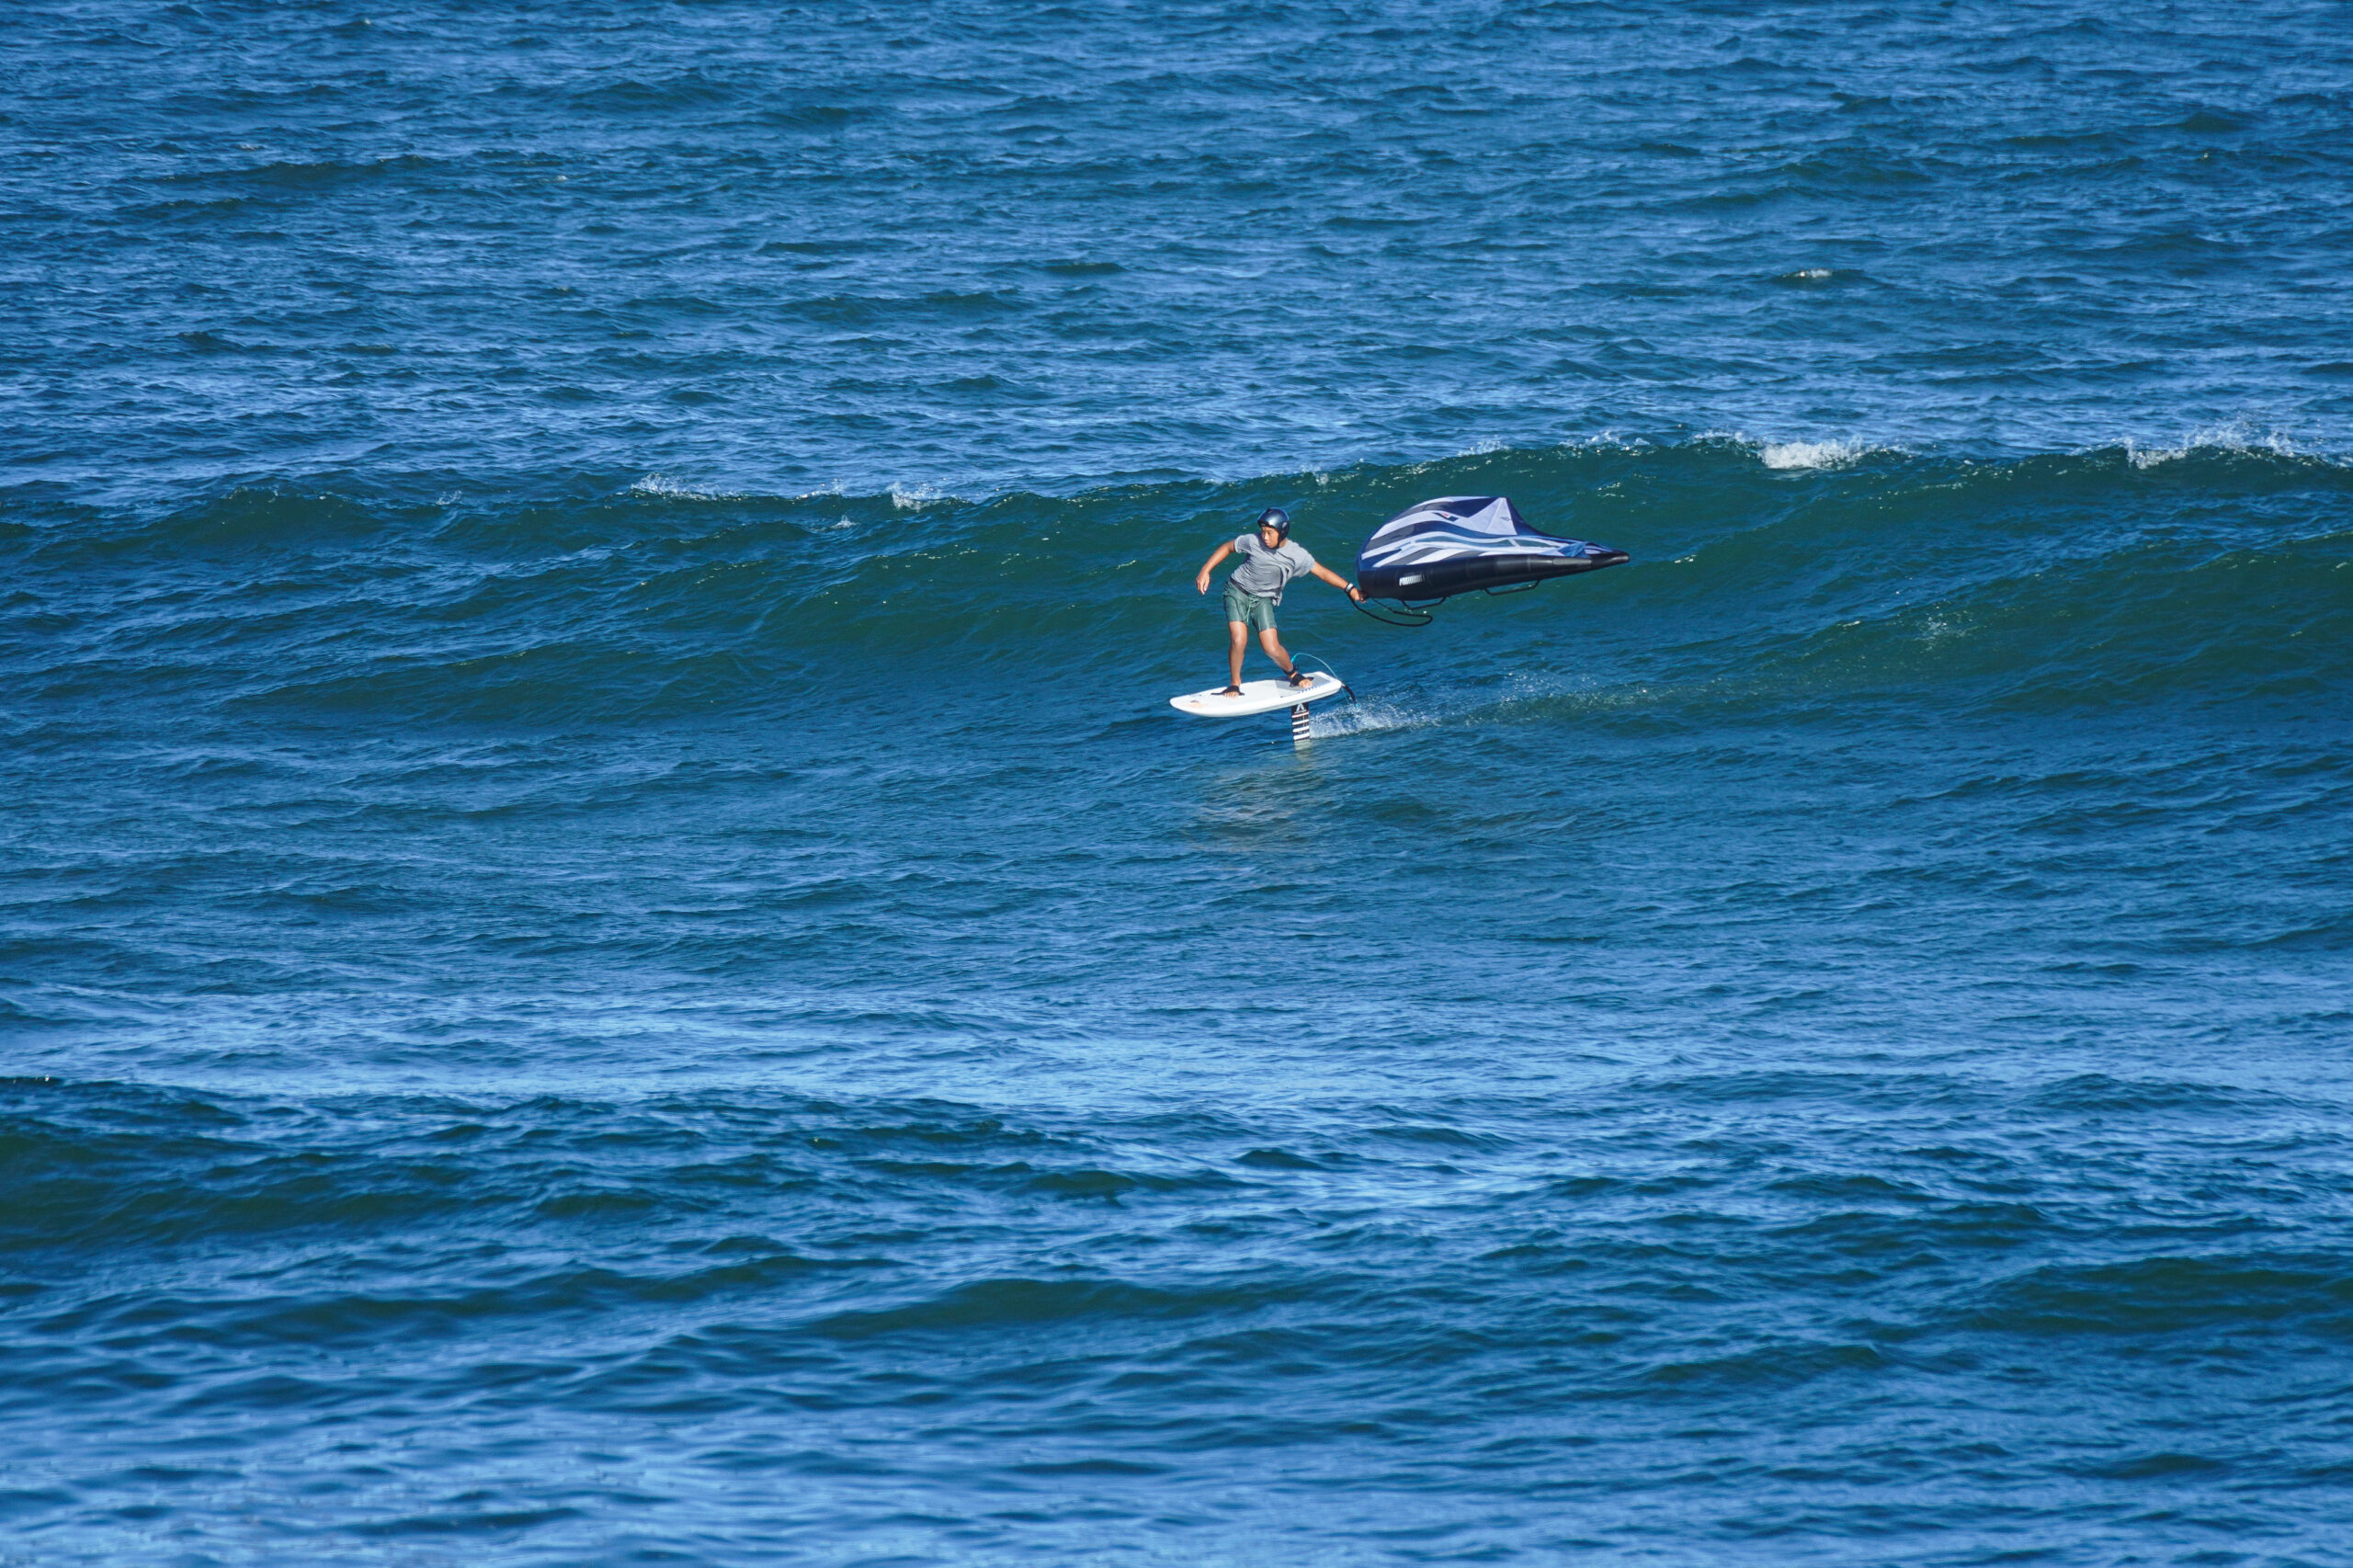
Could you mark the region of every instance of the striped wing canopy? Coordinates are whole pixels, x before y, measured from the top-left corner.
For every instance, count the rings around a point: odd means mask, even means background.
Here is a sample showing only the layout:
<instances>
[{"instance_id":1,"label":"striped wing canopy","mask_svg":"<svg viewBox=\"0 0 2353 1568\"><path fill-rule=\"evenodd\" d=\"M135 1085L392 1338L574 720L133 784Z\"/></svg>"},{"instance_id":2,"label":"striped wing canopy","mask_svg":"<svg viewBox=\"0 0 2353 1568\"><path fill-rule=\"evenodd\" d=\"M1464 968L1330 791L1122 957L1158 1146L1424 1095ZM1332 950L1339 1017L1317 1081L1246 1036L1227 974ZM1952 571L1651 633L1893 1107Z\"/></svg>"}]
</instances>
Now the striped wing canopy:
<instances>
[{"instance_id":1,"label":"striped wing canopy","mask_svg":"<svg viewBox=\"0 0 2353 1568\"><path fill-rule=\"evenodd\" d=\"M1629 559L1625 553L1608 547L1541 534L1528 528L1506 496L1453 496L1423 501L1388 519L1366 540L1358 559L1358 578L1368 596L1411 600L1433 600L1476 589L1518 586L1620 563Z\"/></svg>"}]
</instances>

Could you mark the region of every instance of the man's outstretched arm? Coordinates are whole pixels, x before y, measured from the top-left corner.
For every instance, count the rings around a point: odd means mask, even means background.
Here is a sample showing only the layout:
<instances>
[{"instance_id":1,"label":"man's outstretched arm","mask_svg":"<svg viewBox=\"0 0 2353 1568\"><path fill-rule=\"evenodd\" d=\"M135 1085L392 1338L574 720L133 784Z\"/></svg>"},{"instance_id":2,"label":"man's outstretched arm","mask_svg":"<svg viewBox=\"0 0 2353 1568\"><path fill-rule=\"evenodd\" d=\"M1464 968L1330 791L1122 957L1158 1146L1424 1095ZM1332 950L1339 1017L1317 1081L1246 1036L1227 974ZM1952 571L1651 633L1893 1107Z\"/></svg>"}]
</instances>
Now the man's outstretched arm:
<instances>
[{"instance_id":1,"label":"man's outstretched arm","mask_svg":"<svg viewBox=\"0 0 2353 1568\"><path fill-rule=\"evenodd\" d=\"M1361 602L1364 597L1360 590L1319 562L1311 568L1312 574L1332 585L1342 588L1353 601Z\"/></svg>"},{"instance_id":2,"label":"man's outstretched arm","mask_svg":"<svg viewBox=\"0 0 2353 1568\"><path fill-rule=\"evenodd\" d=\"M1197 575L1196 582L1197 591L1206 595L1211 571L1233 552L1233 543L1229 540L1220 545L1206 561Z\"/></svg>"}]
</instances>

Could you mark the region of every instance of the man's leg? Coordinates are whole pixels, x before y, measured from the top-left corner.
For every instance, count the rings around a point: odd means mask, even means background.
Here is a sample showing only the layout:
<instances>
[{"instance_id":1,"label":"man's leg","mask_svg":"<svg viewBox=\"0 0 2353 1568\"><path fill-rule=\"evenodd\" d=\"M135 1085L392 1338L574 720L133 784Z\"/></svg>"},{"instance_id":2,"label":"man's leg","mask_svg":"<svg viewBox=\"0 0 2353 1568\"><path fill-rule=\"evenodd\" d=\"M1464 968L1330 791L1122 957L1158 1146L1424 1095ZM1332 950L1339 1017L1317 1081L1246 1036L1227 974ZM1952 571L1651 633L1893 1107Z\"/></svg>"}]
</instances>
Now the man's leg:
<instances>
[{"instance_id":1,"label":"man's leg","mask_svg":"<svg viewBox=\"0 0 2353 1568\"><path fill-rule=\"evenodd\" d=\"M1246 650L1248 628L1245 622L1229 619L1230 645L1229 652L1231 676L1229 689L1238 690L1241 683L1243 665Z\"/></svg>"},{"instance_id":2,"label":"man's leg","mask_svg":"<svg viewBox=\"0 0 2353 1568\"><path fill-rule=\"evenodd\" d=\"M1294 668L1292 660L1279 642L1277 629L1271 625L1260 630L1259 638L1263 649L1287 676L1290 675ZM1237 672L1239 666L1237 651Z\"/></svg>"}]
</instances>

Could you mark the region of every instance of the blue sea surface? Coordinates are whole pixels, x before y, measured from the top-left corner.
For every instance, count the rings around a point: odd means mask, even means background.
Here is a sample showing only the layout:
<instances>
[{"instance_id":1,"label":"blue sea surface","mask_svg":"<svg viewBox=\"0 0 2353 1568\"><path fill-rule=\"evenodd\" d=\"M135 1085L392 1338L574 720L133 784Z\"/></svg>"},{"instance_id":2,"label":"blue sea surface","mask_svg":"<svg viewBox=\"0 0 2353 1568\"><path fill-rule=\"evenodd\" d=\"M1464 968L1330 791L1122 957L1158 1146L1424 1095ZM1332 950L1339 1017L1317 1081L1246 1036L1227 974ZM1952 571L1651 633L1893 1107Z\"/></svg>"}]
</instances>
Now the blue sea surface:
<instances>
[{"instance_id":1,"label":"blue sea surface","mask_svg":"<svg viewBox=\"0 0 2353 1568\"><path fill-rule=\"evenodd\" d=\"M23 0L0 17L0 1564L935 1564L1336 1568L1418 1564L2353 1564L2353 37L2343 5L1481 3L797 5ZM1265 505L1339 572L1381 518L1442 494L1508 494L1533 527L1630 551L1630 564L1384 628L1311 580L1286 594L1284 637L1350 680L1295 749L1283 716L1207 723L1165 700L1223 678L1222 617L1193 573Z\"/></svg>"}]
</instances>

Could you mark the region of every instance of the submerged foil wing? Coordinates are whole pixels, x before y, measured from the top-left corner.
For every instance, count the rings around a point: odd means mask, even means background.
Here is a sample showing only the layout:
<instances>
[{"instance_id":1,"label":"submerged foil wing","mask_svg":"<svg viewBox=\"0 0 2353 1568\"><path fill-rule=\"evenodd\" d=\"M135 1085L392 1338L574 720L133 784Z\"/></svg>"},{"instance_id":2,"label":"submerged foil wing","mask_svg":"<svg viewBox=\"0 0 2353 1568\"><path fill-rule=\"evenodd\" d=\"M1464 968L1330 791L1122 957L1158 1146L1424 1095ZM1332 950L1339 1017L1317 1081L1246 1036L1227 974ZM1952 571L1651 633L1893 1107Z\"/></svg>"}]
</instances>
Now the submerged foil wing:
<instances>
[{"instance_id":1,"label":"submerged foil wing","mask_svg":"<svg viewBox=\"0 0 2353 1568\"><path fill-rule=\"evenodd\" d=\"M1435 600L1474 590L1513 587L1625 562L1628 554L1608 547L1542 534L1528 528L1506 496L1450 496L1421 502L1385 521L1366 541L1357 562L1358 582L1369 597L1413 601Z\"/></svg>"}]
</instances>

